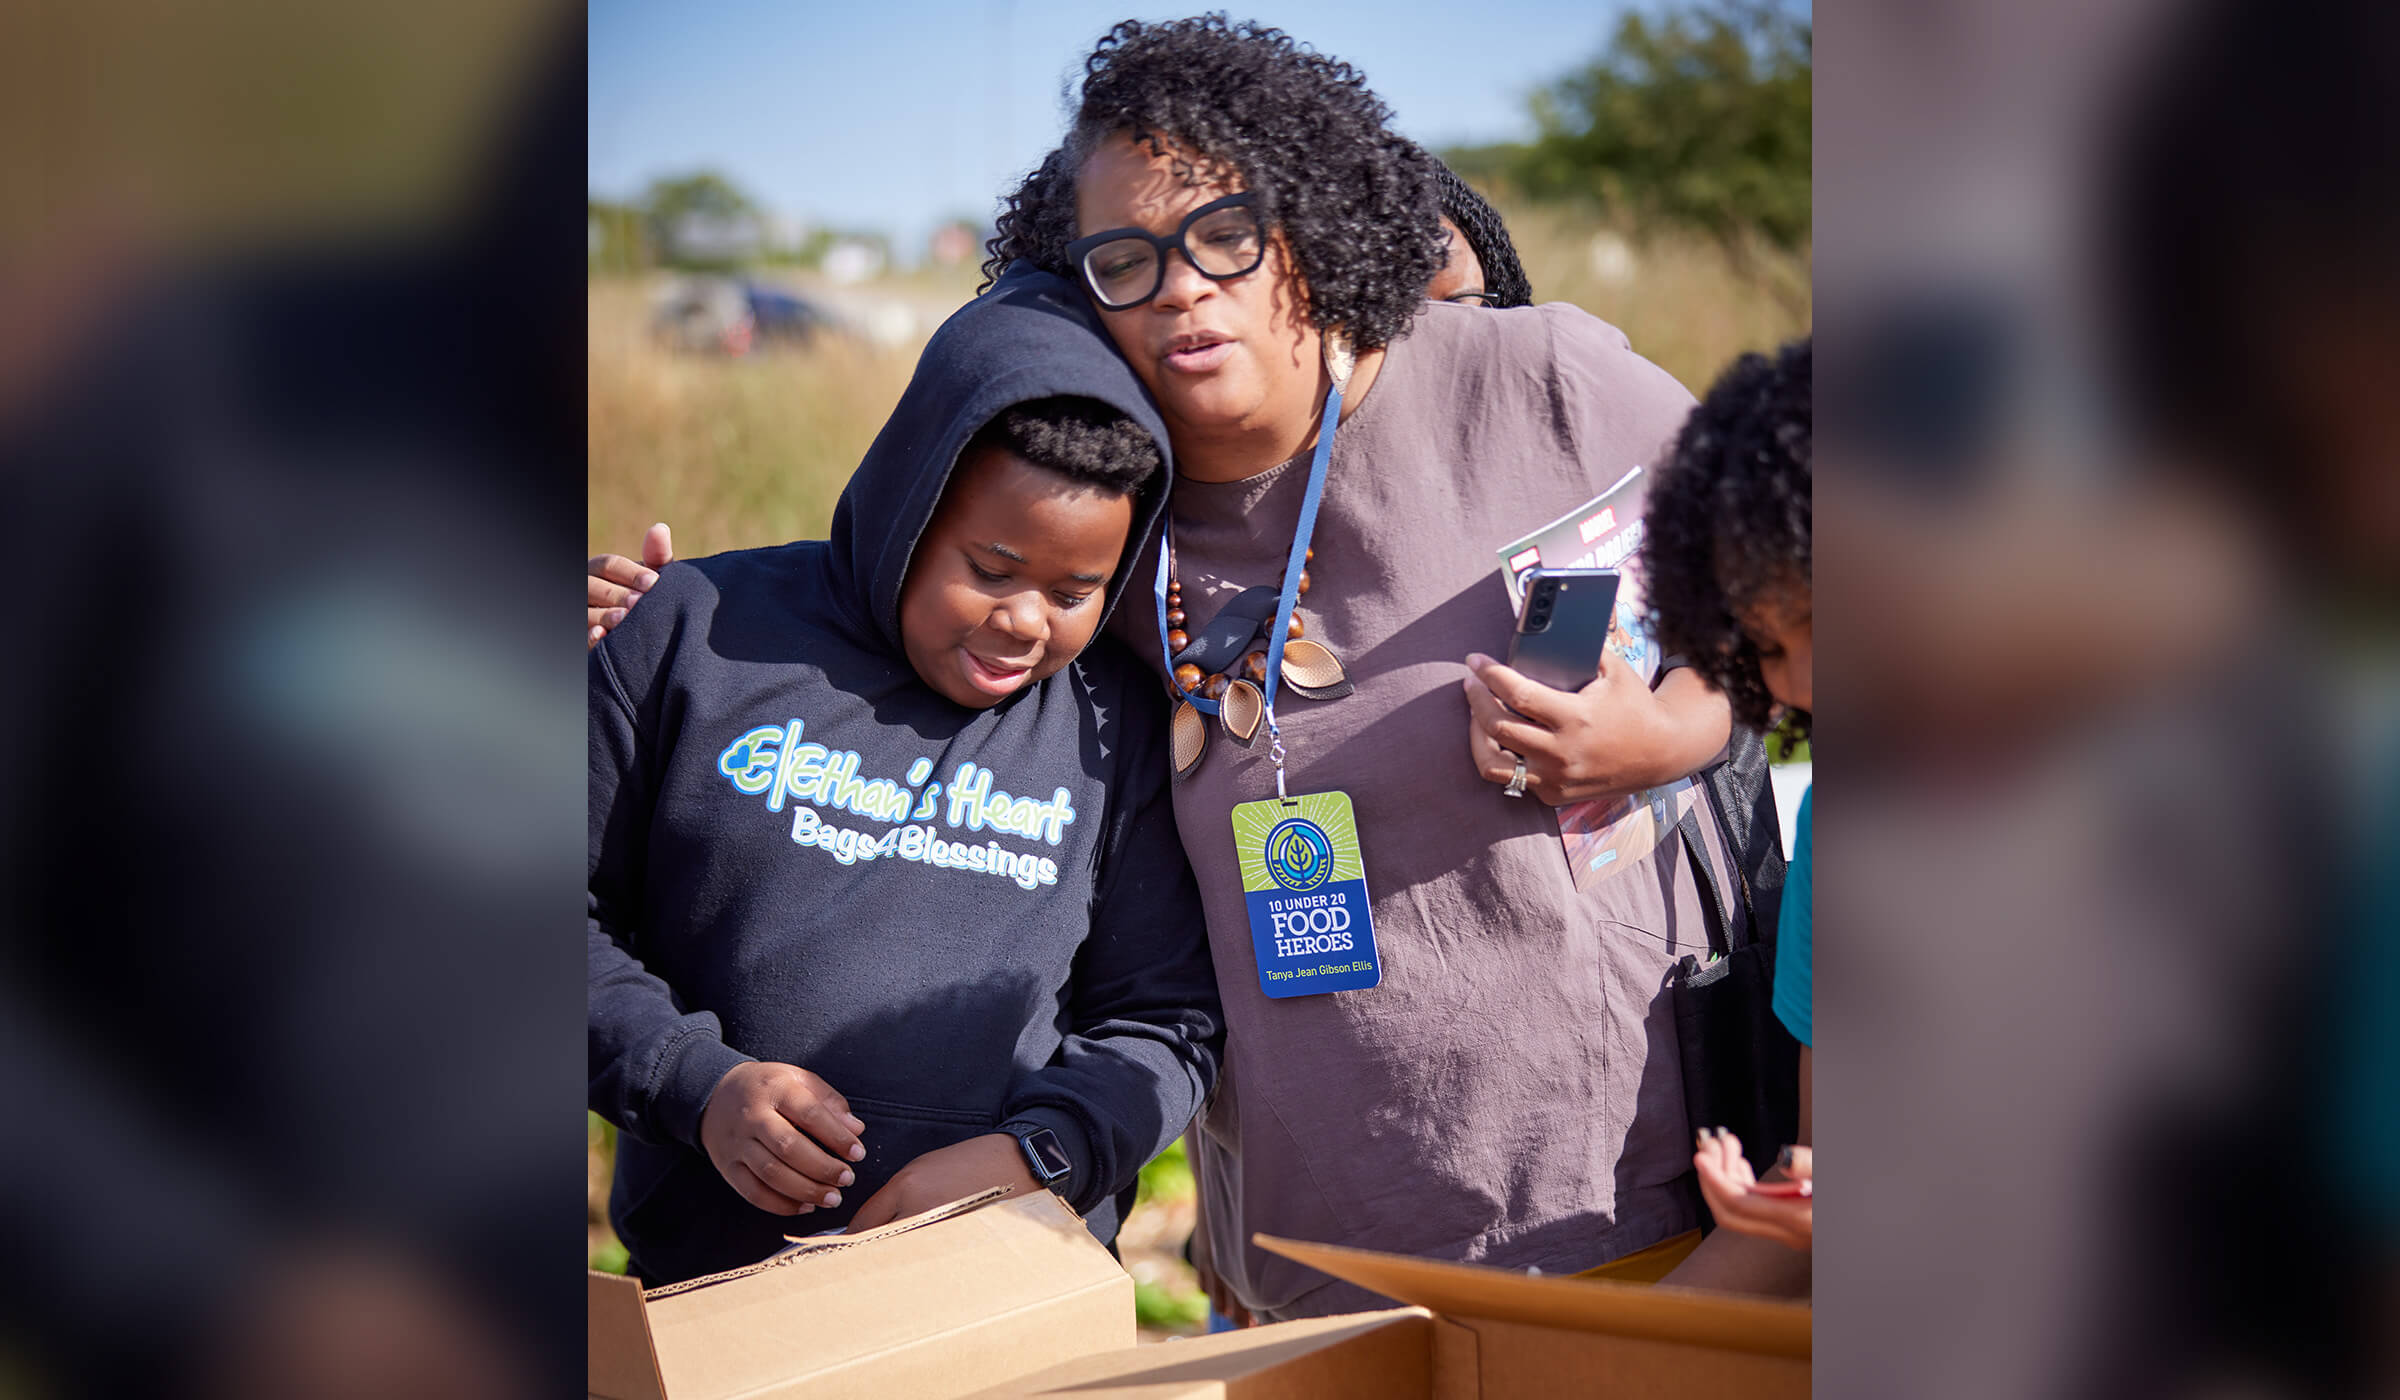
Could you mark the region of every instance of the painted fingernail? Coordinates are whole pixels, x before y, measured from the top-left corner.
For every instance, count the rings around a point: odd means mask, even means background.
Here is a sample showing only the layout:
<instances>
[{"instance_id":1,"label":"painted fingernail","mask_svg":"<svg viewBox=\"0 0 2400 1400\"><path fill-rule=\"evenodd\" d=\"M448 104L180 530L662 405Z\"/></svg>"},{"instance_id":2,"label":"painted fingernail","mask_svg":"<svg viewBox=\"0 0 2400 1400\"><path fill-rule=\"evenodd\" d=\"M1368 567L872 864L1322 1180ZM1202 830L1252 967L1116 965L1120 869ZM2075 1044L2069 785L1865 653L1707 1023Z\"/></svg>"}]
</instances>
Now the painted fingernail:
<instances>
[{"instance_id":1,"label":"painted fingernail","mask_svg":"<svg viewBox=\"0 0 2400 1400\"><path fill-rule=\"evenodd\" d=\"M1787 1144L1779 1153L1775 1162L1776 1166L1788 1169L1794 1164L1794 1148Z\"/></svg>"},{"instance_id":2,"label":"painted fingernail","mask_svg":"<svg viewBox=\"0 0 2400 1400\"><path fill-rule=\"evenodd\" d=\"M843 1169L836 1184L846 1187L852 1185L856 1179L854 1173L848 1169Z\"/></svg>"},{"instance_id":3,"label":"painted fingernail","mask_svg":"<svg viewBox=\"0 0 2400 1400\"><path fill-rule=\"evenodd\" d=\"M829 1190L823 1198L822 1204L829 1208L838 1207L841 1200L839 1192Z\"/></svg>"}]
</instances>

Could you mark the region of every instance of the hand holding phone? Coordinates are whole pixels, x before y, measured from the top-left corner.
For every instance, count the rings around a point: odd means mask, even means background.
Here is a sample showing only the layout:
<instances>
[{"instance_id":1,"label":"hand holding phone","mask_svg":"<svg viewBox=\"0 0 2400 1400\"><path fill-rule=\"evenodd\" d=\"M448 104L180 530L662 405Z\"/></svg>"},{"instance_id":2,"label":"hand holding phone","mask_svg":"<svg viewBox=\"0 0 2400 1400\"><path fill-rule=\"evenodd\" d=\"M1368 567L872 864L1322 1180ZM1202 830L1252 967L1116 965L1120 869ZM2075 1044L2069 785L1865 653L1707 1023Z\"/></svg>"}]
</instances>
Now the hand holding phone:
<instances>
[{"instance_id":1,"label":"hand holding phone","mask_svg":"<svg viewBox=\"0 0 2400 1400\"><path fill-rule=\"evenodd\" d=\"M1556 570L1534 569L1524 576L1524 605L1512 637L1506 665L1523 675L1555 690L1577 692L1596 678L1615 618L1620 573L1613 569Z\"/></svg>"}]
</instances>

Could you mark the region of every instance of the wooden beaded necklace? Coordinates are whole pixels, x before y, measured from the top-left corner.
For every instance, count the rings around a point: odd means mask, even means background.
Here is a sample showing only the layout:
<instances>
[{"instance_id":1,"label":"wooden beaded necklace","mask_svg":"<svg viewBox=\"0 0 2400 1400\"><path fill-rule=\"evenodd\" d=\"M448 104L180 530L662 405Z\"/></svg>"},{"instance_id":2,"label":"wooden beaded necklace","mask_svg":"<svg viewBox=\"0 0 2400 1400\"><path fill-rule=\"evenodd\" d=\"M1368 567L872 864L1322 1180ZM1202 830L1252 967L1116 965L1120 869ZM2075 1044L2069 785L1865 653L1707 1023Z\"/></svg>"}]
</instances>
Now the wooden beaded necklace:
<instances>
[{"instance_id":1,"label":"wooden beaded necklace","mask_svg":"<svg viewBox=\"0 0 2400 1400\"><path fill-rule=\"evenodd\" d=\"M1267 651L1261 645L1245 652L1234 667L1206 676L1198 665L1186 662L1175 667L1175 678L1178 689L1187 694L1197 691L1212 701L1221 700L1237 670L1254 684L1264 684ZM1168 588L1168 647L1180 655L1189 645L1179 572L1171 573ZM1297 641L1305 637L1304 622L1295 610L1289 624L1288 639ZM1311 576L1304 567L1297 581L1297 594L1304 598L1311 587ZM1314 563L1313 547L1305 550L1305 561Z\"/></svg>"},{"instance_id":2,"label":"wooden beaded necklace","mask_svg":"<svg viewBox=\"0 0 2400 1400\"><path fill-rule=\"evenodd\" d=\"M1269 700L1278 686L1314 700L1340 699L1354 690L1339 659L1320 642L1308 639L1295 603L1310 590L1314 549L1308 546L1342 400L1355 360L1344 334L1330 328L1322 340L1330 385L1293 547L1302 551L1296 562L1287 554L1282 584L1242 589L1199 628L1189 627L1170 523L1162 538L1158 601L1161 635L1177 700L1171 717L1171 757L1178 778L1192 772L1205 753L1209 730L1203 711L1216 713L1224 729L1245 747L1253 743L1262 727L1276 732ZM1279 796L1283 786L1283 747L1278 737L1272 747ZM1284 638L1273 636L1278 616L1289 617ZM1269 678L1270 658L1280 651L1279 675Z\"/></svg>"}]
</instances>

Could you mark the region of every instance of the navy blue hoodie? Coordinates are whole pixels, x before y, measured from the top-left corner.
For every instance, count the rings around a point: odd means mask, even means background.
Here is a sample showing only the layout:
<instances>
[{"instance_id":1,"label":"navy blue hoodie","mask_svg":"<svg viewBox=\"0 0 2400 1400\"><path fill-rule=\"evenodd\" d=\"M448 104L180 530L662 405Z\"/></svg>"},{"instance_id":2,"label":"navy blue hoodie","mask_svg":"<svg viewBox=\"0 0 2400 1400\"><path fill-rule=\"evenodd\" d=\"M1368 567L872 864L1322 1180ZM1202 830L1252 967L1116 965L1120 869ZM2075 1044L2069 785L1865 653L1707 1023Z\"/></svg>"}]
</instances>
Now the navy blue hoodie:
<instances>
[{"instance_id":1,"label":"navy blue hoodie","mask_svg":"<svg viewBox=\"0 0 2400 1400\"><path fill-rule=\"evenodd\" d=\"M963 445L1004 406L1065 393L1110 402L1166 444L1158 415L1071 285L1026 269L956 313L931 339L906 393L840 499L829 539L675 564L591 656L589 698L589 1106L622 1129L610 1215L642 1278L666 1282L756 1261L793 1233L836 1227L912 1158L982 1133L1052 1128L1075 1161L1067 1197L1103 1241L1113 1238L1141 1165L1183 1131L1215 1080L1222 1022L1199 902L1172 816L1163 696L1133 658L1104 637L1058 674L977 712L927 688L905 659L898 622L902 576ZM755 1209L726 1184L698 1144L702 1109L726 1070L749 1058L805 1066L847 1097L869 1152L839 1208L794 1219ZM1136 498L1136 541L1157 525L1170 474L1165 470ZM1139 546L1130 543L1104 602L1122 596Z\"/></svg>"}]
</instances>

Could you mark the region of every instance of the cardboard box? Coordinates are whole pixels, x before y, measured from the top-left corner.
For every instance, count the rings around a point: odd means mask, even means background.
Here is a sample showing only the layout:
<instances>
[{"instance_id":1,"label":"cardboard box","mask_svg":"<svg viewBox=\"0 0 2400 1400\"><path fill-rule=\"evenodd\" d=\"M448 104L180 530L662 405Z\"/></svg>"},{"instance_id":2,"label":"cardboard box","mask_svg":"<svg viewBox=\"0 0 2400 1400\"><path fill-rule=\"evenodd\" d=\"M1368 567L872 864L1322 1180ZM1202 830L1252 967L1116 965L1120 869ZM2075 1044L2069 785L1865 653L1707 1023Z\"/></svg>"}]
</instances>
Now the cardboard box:
<instances>
[{"instance_id":1,"label":"cardboard box","mask_svg":"<svg viewBox=\"0 0 2400 1400\"><path fill-rule=\"evenodd\" d=\"M1301 1400L1517 1400L1561 1396L1667 1400L1765 1400L1809 1395L1811 1310L1805 1305L1624 1282L1524 1275L1504 1270L1259 1237L1259 1245L1418 1307L1266 1326L1199 1340L1081 1358L981 1392L974 1400Z\"/></svg>"},{"instance_id":2,"label":"cardboard box","mask_svg":"<svg viewBox=\"0 0 2400 1400\"><path fill-rule=\"evenodd\" d=\"M920 1397L943 1400L1090 1353L1130 1347L1135 1340L1133 1282L1067 1207L1048 1191L1012 1200L999 1189L856 1236L803 1239L760 1264L646 1292L635 1279L593 1272L588 1279L588 1388L607 1400L753 1400L805 1394L815 1400L851 1397Z\"/></svg>"},{"instance_id":3,"label":"cardboard box","mask_svg":"<svg viewBox=\"0 0 2400 1400\"><path fill-rule=\"evenodd\" d=\"M1281 1323L1084 1357L974 1394L971 1400L1249 1400L1417 1400L1428 1392L1434 1318L1420 1307Z\"/></svg>"},{"instance_id":4,"label":"cardboard box","mask_svg":"<svg viewBox=\"0 0 2400 1400\"><path fill-rule=\"evenodd\" d=\"M1501 1400L1554 1395L1648 1397L1670 1400L1728 1397L1755 1400L1810 1394L1811 1309L1801 1304L1666 1286L1564 1276L1532 1276L1507 1270L1262 1237L1258 1245L1395 1299L1425 1307L1434 1314L1429 1387L1430 1400Z\"/></svg>"}]
</instances>

